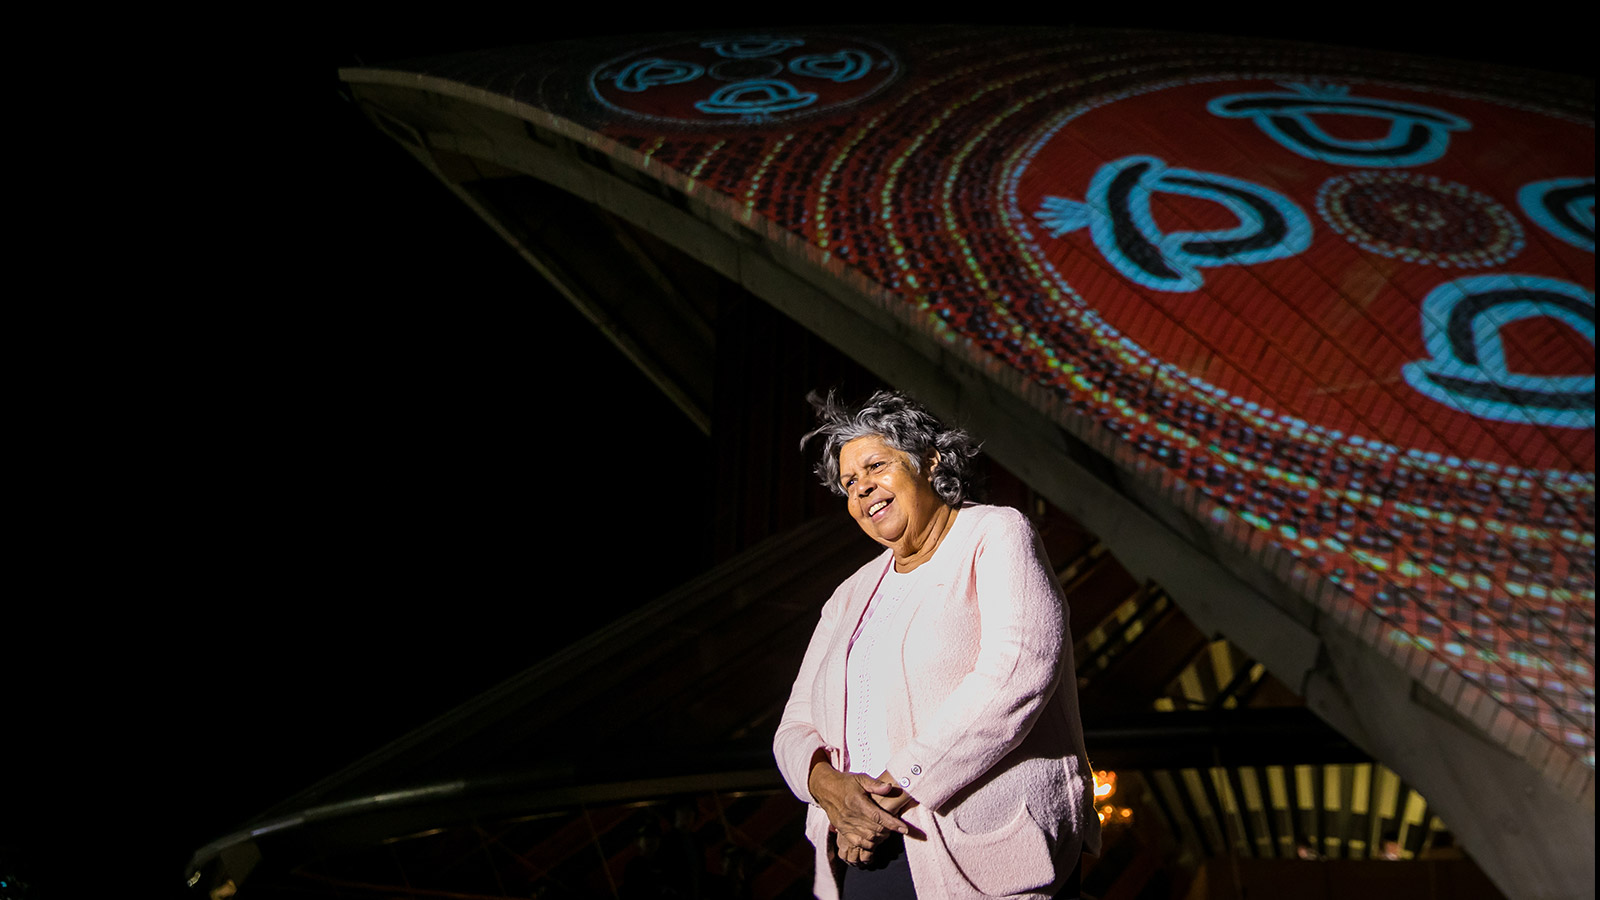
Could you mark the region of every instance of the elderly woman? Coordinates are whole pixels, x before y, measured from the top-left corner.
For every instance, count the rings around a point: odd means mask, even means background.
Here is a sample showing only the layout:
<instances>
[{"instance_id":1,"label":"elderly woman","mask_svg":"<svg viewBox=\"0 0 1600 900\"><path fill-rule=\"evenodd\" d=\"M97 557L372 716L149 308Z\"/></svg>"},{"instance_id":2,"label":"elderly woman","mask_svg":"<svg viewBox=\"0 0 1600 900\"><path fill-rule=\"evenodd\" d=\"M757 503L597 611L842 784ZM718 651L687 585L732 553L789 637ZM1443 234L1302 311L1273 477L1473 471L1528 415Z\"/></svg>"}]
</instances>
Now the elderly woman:
<instances>
[{"instance_id":1,"label":"elderly woman","mask_svg":"<svg viewBox=\"0 0 1600 900\"><path fill-rule=\"evenodd\" d=\"M967 503L976 446L964 432L947 428L903 394L880 391L855 411L811 394L820 425L801 442L824 438L818 476L846 501L847 514L886 551L843 582L824 606L774 740L777 763L794 794L809 805L805 832L816 849L815 894L823 900L902 897L947 900L1077 898L1079 855L1099 850L1099 827L1080 720L1064 597L1029 521L1017 510Z\"/></svg>"}]
</instances>

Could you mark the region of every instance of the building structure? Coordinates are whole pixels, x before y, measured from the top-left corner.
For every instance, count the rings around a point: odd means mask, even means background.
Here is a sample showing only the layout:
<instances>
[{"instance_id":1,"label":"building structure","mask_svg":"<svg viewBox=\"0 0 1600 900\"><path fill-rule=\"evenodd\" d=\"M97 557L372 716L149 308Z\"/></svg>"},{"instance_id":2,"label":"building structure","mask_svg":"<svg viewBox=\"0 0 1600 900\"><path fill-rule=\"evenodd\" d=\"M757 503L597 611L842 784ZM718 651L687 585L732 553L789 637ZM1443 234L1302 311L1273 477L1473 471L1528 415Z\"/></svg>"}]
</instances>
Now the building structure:
<instances>
[{"instance_id":1,"label":"building structure","mask_svg":"<svg viewBox=\"0 0 1600 900\"><path fill-rule=\"evenodd\" d=\"M591 646L642 660L636 640L657 641L683 615L690 644L725 623L804 638L804 607L844 550L810 521L824 502L770 474L767 449L798 433L802 409L775 401L832 379L899 386L983 437L1011 497L1067 538L1053 558L1070 583L1099 546L1124 574L1109 588L1072 594L1081 658L1110 668L1137 647L1166 666L1124 667L1153 679L1097 697L1093 670L1085 678L1086 719L1126 702L1237 706L1246 686L1277 685L1335 729L1278 719L1277 760L1224 754L1254 718L1210 735L1175 709L1148 728L1187 729L1213 766L1167 757L1131 763L1171 842L1101 871L1131 897L1188 852L1176 890L1207 890L1198 859L1328 851L1369 856L1392 835L1400 853L1419 854L1440 819L1508 897L1578 896L1593 888L1593 82L1306 45L1128 32L918 28L675 34L476 53L343 73L367 113L515 246L718 442L719 464L746 486L718 512L721 569ZM618 758L598 770L500 772L497 752L577 714L539 692L579 677L580 659L539 672L311 790L196 857L201 868L277 843L285 858L427 830L439 823L582 803L768 789L756 752L773 692L725 647L695 676L748 690L695 714L621 681L604 707L640 703L632 734L666 735L695 761L655 759L617 787ZM1320 810L1342 824L1295 825L1319 781L1295 766L1358 766L1322 779ZM764 592L792 616L781 625L737 599ZM1091 752L1141 758L1106 726ZM1197 664L1215 689L1172 693Z\"/></svg>"}]
</instances>

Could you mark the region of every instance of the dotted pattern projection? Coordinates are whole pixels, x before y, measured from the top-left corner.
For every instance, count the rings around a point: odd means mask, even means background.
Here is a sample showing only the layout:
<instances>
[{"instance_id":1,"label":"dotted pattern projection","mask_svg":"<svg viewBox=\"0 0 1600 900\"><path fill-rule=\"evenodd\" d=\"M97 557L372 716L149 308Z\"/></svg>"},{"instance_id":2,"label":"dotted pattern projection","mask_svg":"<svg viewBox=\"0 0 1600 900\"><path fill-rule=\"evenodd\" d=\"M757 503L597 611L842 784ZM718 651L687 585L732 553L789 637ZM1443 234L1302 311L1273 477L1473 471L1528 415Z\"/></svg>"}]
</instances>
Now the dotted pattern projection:
<instances>
[{"instance_id":1,"label":"dotted pattern projection","mask_svg":"<svg viewBox=\"0 0 1600 900\"><path fill-rule=\"evenodd\" d=\"M1329 179L1318 192L1317 209L1329 226L1365 250L1383 256L1444 267L1477 268L1503 264L1517 255L1525 244L1522 226L1508 209L1488 195L1463 185L1406 173L1361 172Z\"/></svg>"}]
</instances>

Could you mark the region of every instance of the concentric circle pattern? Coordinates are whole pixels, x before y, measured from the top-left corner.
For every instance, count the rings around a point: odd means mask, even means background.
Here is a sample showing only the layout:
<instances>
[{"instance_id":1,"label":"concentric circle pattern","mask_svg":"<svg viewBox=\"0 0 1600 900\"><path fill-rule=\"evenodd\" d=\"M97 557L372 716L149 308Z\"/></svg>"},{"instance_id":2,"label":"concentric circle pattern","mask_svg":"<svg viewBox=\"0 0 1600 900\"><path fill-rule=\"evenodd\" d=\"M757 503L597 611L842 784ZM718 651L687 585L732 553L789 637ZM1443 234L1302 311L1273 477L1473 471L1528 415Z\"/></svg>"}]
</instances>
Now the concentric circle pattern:
<instances>
[{"instance_id":1,"label":"concentric circle pattern","mask_svg":"<svg viewBox=\"0 0 1600 900\"><path fill-rule=\"evenodd\" d=\"M1331 177L1317 193L1317 210L1333 230L1369 252L1410 262L1419 262L1443 267L1478 268L1506 263L1524 246L1523 230L1511 211L1487 195L1464 185L1404 172L1364 171Z\"/></svg>"},{"instance_id":2,"label":"concentric circle pattern","mask_svg":"<svg viewBox=\"0 0 1600 900\"><path fill-rule=\"evenodd\" d=\"M928 29L847 36L791 32L693 35L669 44L580 47L548 64L491 55L429 73L504 93L732 218L762 227L781 248L845 277L1100 450L1373 645L1496 741L1563 781L1594 768L1594 311L1592 94L1447 63L1329 48L1141 33Z\"/></svg>"}]
</instances>

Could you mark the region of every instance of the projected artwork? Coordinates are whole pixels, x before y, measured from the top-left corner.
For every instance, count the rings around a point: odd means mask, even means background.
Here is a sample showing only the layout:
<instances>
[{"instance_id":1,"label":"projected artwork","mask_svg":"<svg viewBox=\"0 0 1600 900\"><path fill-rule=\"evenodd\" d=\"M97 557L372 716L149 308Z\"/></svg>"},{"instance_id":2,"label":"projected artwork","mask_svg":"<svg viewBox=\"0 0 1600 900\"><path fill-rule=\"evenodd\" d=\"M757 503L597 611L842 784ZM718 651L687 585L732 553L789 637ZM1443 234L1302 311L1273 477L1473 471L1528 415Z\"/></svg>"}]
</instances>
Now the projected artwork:
<instances>
[{"instance_id":1,"label":"projected artwork","mask_svg":"<svg viewBox=\"0 0 1600 900\"><path fill-rule=\"evenodd\" d=\"M1130 32L1065 33L957 28L865 33L714 33L584 48L534 73L435 72L506 92L562 129L757 235L786 266L830 271L957 357L1056 421L1368 642L1496 741L1557 778L1592 784L1594 760L1594 138L1591 100L1485 70L1342 50Z\"/></svg>"},{"instance_id":2,"label":"projected artwork","mask_svg":"<svg viewBox=\"0 0 1600 900\"><path fill-rule=\"evenodd\" d=\"M1066 292L1113 269L1124 279L1078 298L1112 343L1126 340L1193 390L1323 439L1360 439L1361 446L1453 470L1449 457L1513 465L1578 469L1593 441L1593 284L1579 285L1565 260L1527 248L1523 225L1500 197L1515 198L1528 179L1493 146L1484 149L1468 141L1474 121L1494 123L1495 133L1544 134L1581 155L1593 131L1530 111L1390 87L1323 84L1317 91L1273 92L1270 85L1209 80L1161 86L1111 102L1069 111L1048 125L1006 177L1017 252ZM1169 153L1198 171L1155 194L1146 187L1162 161L1128 151ZM1073 205L1089 227L1091 242L1061 224L1070 193L1081 191L1097 212ZM1507 265L1497 281L1461 280L1449 270L1483 270ZM1395 167L1431 163L1426 171L1363 168L1380 159ZM1179 140L1175 135L1215 134L1213 141ZM1213 267L1203 282L1196 263ZM1301 209L1315 210L1317 228Z\"/></svg>"},{"instance_id":3,"label":"projected artwork","mask_svg":"<svg viewBox=\"0 0 1600 900\"><path fill-rule=\"evenodd\" d=\"M1542 173L1592 169L1593 126L1515 104L1376 83L1208 78L1156 84L1067 108L1040 126L1002 173L1004 221L1016 256L1053 289L1071 330L1092 336L1111 372L1074 364L1083 391L1127 377L1110 399L1107 426L1207 501L1205 515L1247 541L1266 539L1317 571L1384 625L1374 635L1398 648L1421 648L1593 758L1593 467L1595 406L1592 178L1541 179ZM1562 243L1527 234L1541 228Z\"/></svg>"},{"instance_id":4,"label":"projected artwork","mask_svg":"<svg viewBox=\"0 0 1600 900\"><path fill-rule=\"evenodd\" d=\"M1595 201L1595 179L1591 176L1584 178L1558 178L1526 184L1518 193L1518 200L1526 215L1556 237L1574 246L1592 253L1594 249Z\"/></svg>"},{"instance_id":5,"label":"projected artwork","mask_svg":"<svg viewBox=\"0 0 1600 900\"><path fill-rule=\"evenodd\" d=\"M629 115L666 122L716 124L731 121L749 124L763 124L834 111L873 95L891 81L899 71L895 59L887 50L867 40L806 33L791 35L743 35L684 41L630 53L596 67L590 79L594 97L609 108Z\"/></svg>"},{"instance_id":6,"label":"projected artwork","mask_svg":"<svg viewBox=\"0 0 1600 900\"><path fill-rule=\"evenodd\" d=\"M1439 402L1475 416L1523 424L1544 424L1569 428L1594 427L1595 383L1593 376L1525 374L1507 363L1503 332L1508 325L1525 320L1551 319L1585 338L1592 349L1595 338L1595 299L1593 293L1559 280L1527 276L1493 275L1460 279L1439 286L1424 299L1420 320L1430 359L1406 364L1403 370L1407 382L1419 392Z\"/></svg>"},{"instance_id":7,"label":"projected artwork","mask_svg":"<svg viewBox=\"0 0 1600 900\"><path fill-rule=\"evenodd\" d=\"M1300 82L1283 84L1285 90L1225 95L1208 101L1207 108L1216 116L1249 119L1286 149L1312 160L1350 166L1411 167L1441 159L1449 147L1449 132L1470 129L1471 122L1439 108L1382 97L1352 94L1348 85ZM1384 131L1369 137L1341 137L1324 127L1323 122L1352 118L1375 121Z\"/></svg>"},{"instance_id":8,"label":"projected artwork","mask_svg":"<svg viewBox=\"0 0 1600 900\"><path fill-rule=\"evenodd\" d=\"M1317 211L1332 229L1366 251L1402 260L1454 268L1478 268L1506 262L1520 252L1524 243L1523 231L1514 214L1489 196L1464 185L1408 173L1362 171L1332 177L1317 190Z\"/></svg>"},{"instance_id":9,"label":"projected artwork","mask_svg":"<svg viewBox=\"0 0 1600 900\"><path fill-rule=\"evenodd\" d=\"M1087 226L1100 253L1126 278L1139 285L1163 291L1198 291L1205 283L1198 270L1201 266L1249 265L1294 255L1309 247L1313 228L1298 206L1280 194L1250 182L1209 173L1169 168L1158 157L1128 156L1103 165L1092 177L1087 204L1046 195L1036 216L1056 237ZM1235 222L1227 227L1206 232L1184 231L1164 233L1157 223L1152 194L1156 191L1187 195L1221 205Z\"/></svg>"}]
</instances>

